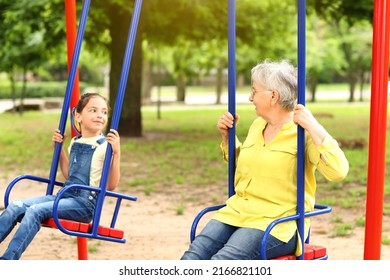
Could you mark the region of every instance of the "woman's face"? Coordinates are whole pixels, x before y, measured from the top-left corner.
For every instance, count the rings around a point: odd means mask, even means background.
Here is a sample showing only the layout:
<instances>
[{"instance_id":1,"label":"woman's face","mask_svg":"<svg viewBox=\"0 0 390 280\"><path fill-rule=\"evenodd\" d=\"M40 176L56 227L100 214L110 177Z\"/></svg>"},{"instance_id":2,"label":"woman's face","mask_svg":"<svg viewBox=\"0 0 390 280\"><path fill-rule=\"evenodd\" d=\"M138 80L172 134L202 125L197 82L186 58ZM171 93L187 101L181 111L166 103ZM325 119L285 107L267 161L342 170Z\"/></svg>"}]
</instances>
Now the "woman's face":
<instances>
[{"instance_id":1,"label":"woman's face","mask_svg":"<svg viewBox=\"0 0 390 280\"><path fill-rule=\"evenodd\" d=\"M251 94L249 98L249 101L253 103L255 107L256 113L258 116L262 116L262 117L266 115L270 107L271 97L272 90L268 90L261 84L254 82L252 84L252 90Z\"/></svg>"}]
</instances>

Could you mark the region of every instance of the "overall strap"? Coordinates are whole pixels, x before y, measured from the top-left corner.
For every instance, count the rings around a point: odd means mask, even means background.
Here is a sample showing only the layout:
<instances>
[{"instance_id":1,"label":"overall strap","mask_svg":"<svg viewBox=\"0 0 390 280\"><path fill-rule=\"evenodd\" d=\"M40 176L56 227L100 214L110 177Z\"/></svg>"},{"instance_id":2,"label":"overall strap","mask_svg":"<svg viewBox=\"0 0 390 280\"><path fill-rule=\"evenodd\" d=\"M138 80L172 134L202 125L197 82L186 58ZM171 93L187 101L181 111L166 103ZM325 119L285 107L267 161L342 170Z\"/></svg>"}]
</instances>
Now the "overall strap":
<instances>
[{"instance_id":1,"label":"overall strap","mask_svg":"<svg viewBox=\"0 0 390 280\"><path fill-rule=\"evenodd\" d=\"M104 137L98 139L96 142L100 145L104 143L105 141L106 143L106 138L103 134L102 136Z\"/></svg>"}]
</instances>

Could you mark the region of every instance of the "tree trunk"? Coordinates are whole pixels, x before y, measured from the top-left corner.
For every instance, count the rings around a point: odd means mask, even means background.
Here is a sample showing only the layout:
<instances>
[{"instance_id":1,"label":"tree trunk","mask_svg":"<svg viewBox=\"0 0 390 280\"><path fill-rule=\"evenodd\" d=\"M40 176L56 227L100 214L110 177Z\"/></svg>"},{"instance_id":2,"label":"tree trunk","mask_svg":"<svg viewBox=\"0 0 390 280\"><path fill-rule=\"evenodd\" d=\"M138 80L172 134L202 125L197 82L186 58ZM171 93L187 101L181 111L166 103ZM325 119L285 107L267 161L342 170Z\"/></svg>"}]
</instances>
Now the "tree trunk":
<instances>
[{"instance_id":1,"label":"tree trunk","mask_svg":"<svg viewBox=\"0 0 390 280\"><path fill-rule=\"evenodd\" d=\"M366 74L366 73L362 68L360 71L359 86L360 84L360 96L359 100L361 103L364 99L364 85L366 78L365 80Z\"/></svg>"},{"instance_id":2,"label":"tree trunk","mask_svg":"<svg viewBox=\"0 0 390 280\"><path fill-rule=\"evenodd\" d=\"M154 84L153 79L153 67L151 61L147 58L145 58L143 64L142 86L142 94L143 104L149 104L151 101L151 92Z\"/></svg>"},{"instance_id":3,"label":"tree trunk","mask_svg":"<svg viewBox=\"0 0 390 280\"><path fill-rule=\"evenodd\" d=\"M355 88L355 84L350 84L350 95L349 102L354 102L354 96Z\"/></svg>"},{"instance_id":4,"label":"tree trunk","mask_svg":"<svg viewBox=\"0 0 390 280\"><path fill-rule=\"evenodd\" d=\"M311 95L311 102L313 102L313 104L316 100L316 91L318 83L318 81L317 77L314 77L312 76L309 81L309 88Z\"/></svg>"},{"instance_id":5,"label":"tree trunk","mask_svg":"<svg viewBox=\"0 0 390 280\"><path fill-rule=\"evenodd\" d=\"M223 83L223 62L221 58L218 63L217 71L216 84L216 104L221 104L221 100Z\"/></svg>"},{"instance_id":6,"label":"tree trunk","mask_svg":"<svg viewBox=\"0 0 390 280\"><path fill-rule=\"evenodd\" d=\"M13 106L12 109L12 113L15 113L16 111L16 88L14 76L14 72L12 70L9 74L9 76L11 87L11 97Z\"/></svg>"},{"instance_id":7,"label":"tree trunk","mask_svg":"<svg viewBox=\"0 0 390 280\"><path fill-rule=\"evenodd\" d=\"M156 79L157 91L157 119L161 120L161 83L162 71L160 53L160 49L158 49L157 52L157 68L158 70Z\"/></svg>"},{"instance_id":8,"label":"tree trunk","mask_svg":"<svg viewBox=\"0 0 390 280\"><path fill-rule=\"evenodd\" d=\"M317 85L314 85L311 90L311 94L312 94L311 98L311 102L313 103L316 102L316 91Z\"/></svg>"},{"instance_id":9,"label":"tree trunk","mask_svg":"<svg viewBox=\"0 0 390 280\"><path fill-rule=\"evenodd\" d=\"M356 84L357 83L356 74L352 72L348 74L348 78L347 79L349 84L350 90L350 96L348 101L350 102L354 102L354 96Z\"/></svg>"},{"instance_id":10,"label":"tree trunk","mask_svg":"<svg viewBox=\"0 0 390 280\"><path fill-rule=\"evenodd\" d=\"M245 86L245 76L241 73L237 73L237 88L240 88Z\"/></svg>"},{"instance_id":11,"label":"tree trunk","mask_svg":"<svg viewBox=\"0 0 390 280\"><path fill-rule=\"evenodd\" d=\"M179 74L176 81L177 87L177 101L179 102L183 102L185 101L185 97L186 85L185 78L184 74Z\"/></svg>"},{"instance_id":12,"label":"tree trunk","mask_svg":"<svg viewBox=\"0 0 390 280\"><path fill-rule=\"evenodd\" d=\"M26 93L27 77L27 66L24 66L23 69L23 81L21 95L21 100L19 110L20 115L22 115L24 112L24 101Z\"/></svg>"},{"instance_id":13,"label":"tree trunk","mask_svg":"<svg viewBox=\"0 0 390 280\"><path fill-rule=\"evenodd\" d=\"M138 137L142 136L141 98L141 84L142 62L142 15L141 15L137 32L127 83L121 112L121 116L118 127L120 134L124 136ZM112 40L110 45L111 57L110 82L110 104L113 110L119 85L127 40L131 19L131 15L121 9L117 6L113 5L110 10L111 25L110 26L110 32Z\"/></svg>"}]
</instances>

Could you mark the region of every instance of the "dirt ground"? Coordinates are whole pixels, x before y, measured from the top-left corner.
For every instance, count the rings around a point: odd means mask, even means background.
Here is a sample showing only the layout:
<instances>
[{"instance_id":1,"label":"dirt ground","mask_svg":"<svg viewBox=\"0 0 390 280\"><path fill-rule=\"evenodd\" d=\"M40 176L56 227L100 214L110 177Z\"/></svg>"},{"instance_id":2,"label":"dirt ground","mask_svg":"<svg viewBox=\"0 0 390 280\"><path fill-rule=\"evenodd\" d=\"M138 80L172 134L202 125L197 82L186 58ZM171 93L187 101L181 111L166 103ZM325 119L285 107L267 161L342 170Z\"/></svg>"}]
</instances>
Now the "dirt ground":
<instances>
[{"instance_id":1,"label":"dirt ground","mask_svg":"<svg viewBox=\"0 0 390 280\"><path fill-rule=\"evenodd\" d=\"M178 215L173 205L177 205L175 196L155 193L150 196L140 194L131 194L139 199L135 202L124 202L117 222L117 228L124 230L127 242L123 244L98 240L88 240L90 251L88 255L90 260L178 260L188 247L190 230L193 219L200 210L209 205L203 206L199 203L187 205L182 215ZM326 246L330 260L364 260L364 227L354 227L352 234L346 237L338 237L332 238L328 235L332 229L331 219L335 216L342 216L344 221L352 221L363 214L361 212L333 209L332 213L312 218L312 228L311 243ZM55 229L42 228L23 255L21 260L77 260L77 246L76 237L67 235ZM37 190L22 184L13 190L12 195L16 197L34 196L38 195ZM5 188L13 177L9 179L0 178L0 195L1 199L0 210L4 207L3 199ZM381 254L381 260L390 260L390 246L382 245ZM101 224L109 225L110 209L103 214ZM385 216L382 224L389 237L389 219ZM14 231L10 235L0 246L0 254L4 251ZM208 215L202 221L208 221Z\"/></svg>"}]
</instances>

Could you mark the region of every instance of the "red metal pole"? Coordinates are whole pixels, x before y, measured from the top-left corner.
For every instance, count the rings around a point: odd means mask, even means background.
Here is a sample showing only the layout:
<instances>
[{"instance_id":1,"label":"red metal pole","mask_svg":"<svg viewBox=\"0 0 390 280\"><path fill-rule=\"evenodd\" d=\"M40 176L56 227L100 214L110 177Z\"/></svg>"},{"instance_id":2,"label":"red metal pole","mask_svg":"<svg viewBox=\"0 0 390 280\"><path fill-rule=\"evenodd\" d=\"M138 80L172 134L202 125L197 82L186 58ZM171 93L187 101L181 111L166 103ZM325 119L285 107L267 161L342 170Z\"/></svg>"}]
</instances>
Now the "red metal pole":
<instances>
[{"instance_id":1,"label":"red metal pole","mask_svg":"<svg viewBox=\"0 0 390 280\"><path fill-rule=\"evenodd\" d=\"M70 70L76 39L77 33L76 13L76 0L65 0L66 26L67 51L68 57L68 73ZM77 237L78 257L79 260L88 260L88 252L87 239L83 237ZM77 103L80 97L79 84L79 72L77 68L76 72L73 91L72 92L72 97L70 103L70 110L77 105ZM72 126L71 127L72 138L77 135Z\"/></svg>"},{"instance_id":2,"label":"red metal pole","mask_svg":"<svg viewBox=\"0 0 390 280\"><path fill-rule=\"evenodd\" d=\"M72 60L76 39L77 34L76 11L76 0L65 0L66 24L67 51L68 57L68 71L69 73ZM78 101L80 97L79 84L79 71L77 68L75 77L74 86L70 103L70 109L76 106ZM71 126L72 132L72 137L77 135Z\"/></svg>"},{"instance_id":3,"label":"red metal pole","mask_svg":"<svg viewBox=\"0 0 390 280\"><path fill-rule=\"evenodd\" d=\"M379 260L381 256L382 223L384 191L386 141L387 117L387 97L389 61L389 42L390 20L390 1L386 0L374 0L373 32L372 61L371 96L370 121L368 164L367 190L365 235L364 260Z\"/></svg>"}]
</instances>

